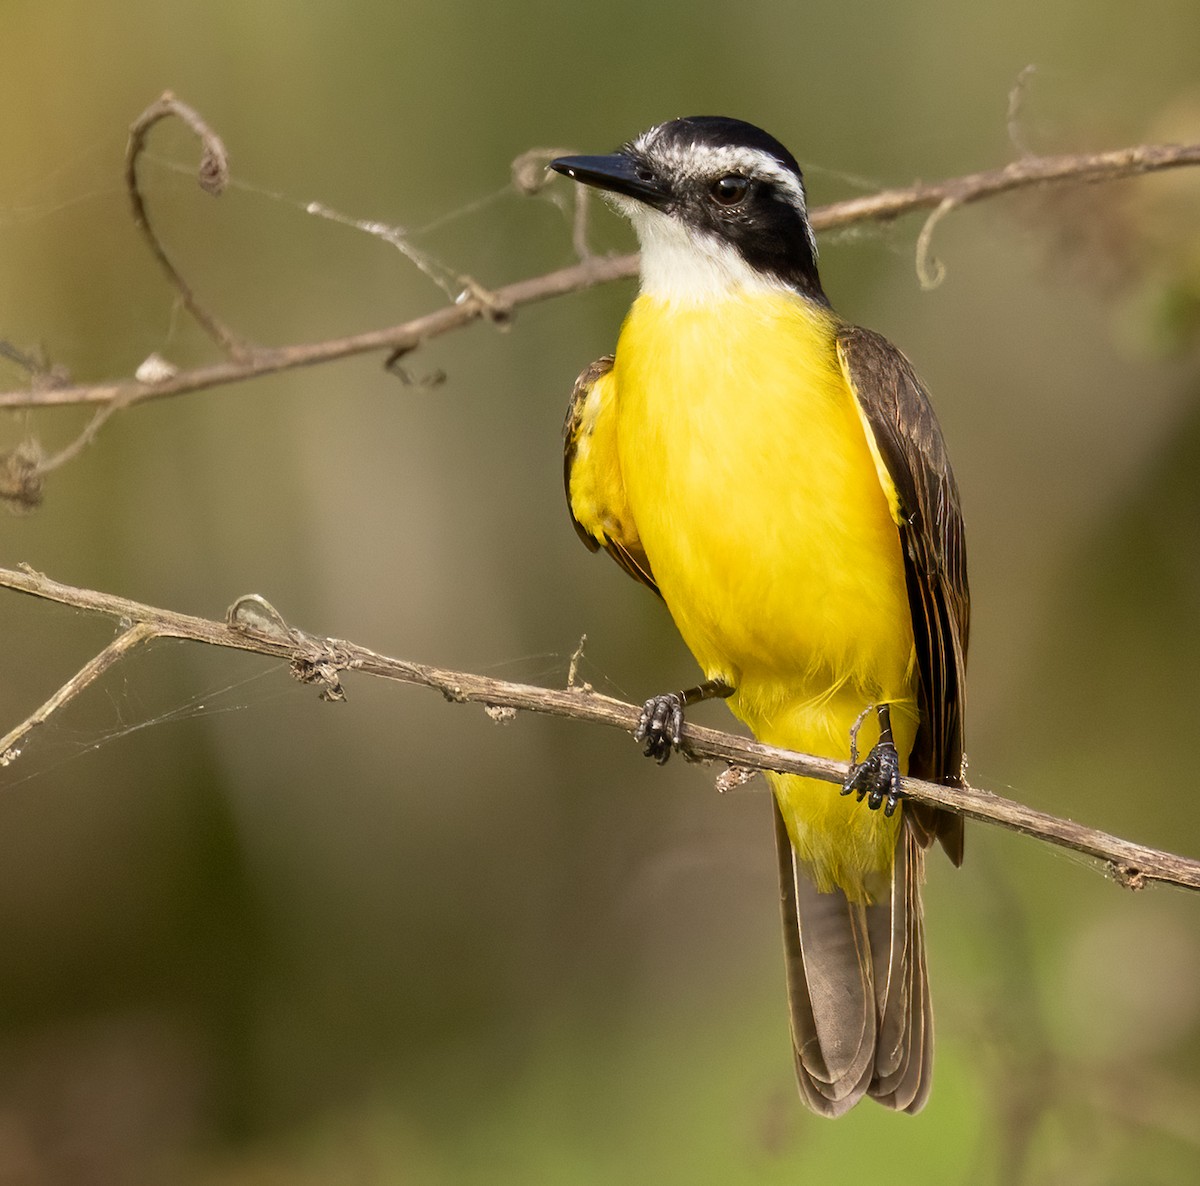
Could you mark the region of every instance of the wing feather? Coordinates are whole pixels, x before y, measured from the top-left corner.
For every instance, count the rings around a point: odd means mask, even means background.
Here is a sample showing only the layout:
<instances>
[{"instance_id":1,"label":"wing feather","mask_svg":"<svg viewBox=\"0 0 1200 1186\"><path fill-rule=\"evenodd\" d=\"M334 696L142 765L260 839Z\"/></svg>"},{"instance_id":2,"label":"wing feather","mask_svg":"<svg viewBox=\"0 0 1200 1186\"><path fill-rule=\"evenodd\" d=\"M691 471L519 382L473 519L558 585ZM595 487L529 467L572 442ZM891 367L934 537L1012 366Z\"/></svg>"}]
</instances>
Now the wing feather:
<instances>
[{"instance_id":1,"label":"wing feather","mask_svg":"<svg viewBox=\"0 0 1200 1186\"><path fill-rule=\"evenodd\" d=\"M881 335L859 327L843 326L838 335L838 356L872 437L872 445L894 488L920 679L918 699L921 720L908 767L912 775L952 786L962 782L966 652L969 634L969 601L964 530L959 495L940 429L927 393L906 357ZM963 819L951 813L917 806L909 818L926 841L936 836L957 865L963 852Z\"/></svg>"},{"instance_id":2,"label":"wing feather","mask_svg":"<svg viewBox=\"0 0 1200 1186\"><path fill-rule=\"evenodd\" d=\"M564 482L570 514L577 534L591 551L603 548L625 572L655 592L659 592L625 498L616 446L612 372L614 360L610 354L589 365L577 379L564 423Z\"/></svg>"}]
</instances>

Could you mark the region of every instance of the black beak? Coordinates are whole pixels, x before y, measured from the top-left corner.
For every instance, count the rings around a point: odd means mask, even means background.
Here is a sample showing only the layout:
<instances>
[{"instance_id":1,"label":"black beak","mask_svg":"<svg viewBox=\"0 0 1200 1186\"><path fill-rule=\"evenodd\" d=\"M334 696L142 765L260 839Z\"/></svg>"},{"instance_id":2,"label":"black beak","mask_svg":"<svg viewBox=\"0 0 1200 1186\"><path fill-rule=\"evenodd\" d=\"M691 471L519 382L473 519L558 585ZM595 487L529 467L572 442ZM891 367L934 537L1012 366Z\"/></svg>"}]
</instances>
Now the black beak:
<instances>
[{"instance_id":1,"label":"black beak","mask_svg":"<svg viewBox=\"0 0 1200 1186\"><path fill-rule=\"evenodd\" d=\"M561 157L550 162L548 167L578 182L611 192L634 198L656 208L664 207L669 197L669 192L652 170L622 151L606 155Z\"/></svg>"}]
</instances>

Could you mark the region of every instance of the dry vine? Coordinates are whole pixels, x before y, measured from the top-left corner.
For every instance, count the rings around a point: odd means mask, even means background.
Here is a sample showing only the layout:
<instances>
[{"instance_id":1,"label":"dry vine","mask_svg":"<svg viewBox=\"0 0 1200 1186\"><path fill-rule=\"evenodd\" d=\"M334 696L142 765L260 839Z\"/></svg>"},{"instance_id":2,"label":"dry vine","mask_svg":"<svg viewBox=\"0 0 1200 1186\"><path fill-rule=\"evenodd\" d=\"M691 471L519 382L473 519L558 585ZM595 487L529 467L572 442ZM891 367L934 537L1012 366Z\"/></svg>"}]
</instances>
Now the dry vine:
<instances>
[{"instance_id":1,"label":"dry vine","mask_svg":"<svg viewBox=\"0 0 1200 1186\"><path fill-rule=\"evenodd\" d=\"M391 362L429 340L483 319L506 321L521 306L637 274L637 256L586 257L576 265L489 291L469 279L455 303L400 325L320 342L268 348L247 345L206 310L168 257L151 224L137 180L137 164L150 128L166 117L182 118L202 142L199 184L215 197L225 185L227 166L223 142L195 111L167 92L144 112L132 126L126 161L126 178L135 222L185 306L227 356L223 362L181 371L148 359L134 379L90 385L68 384L57 374L26 361L33 378L29 389L0 393L0 408L40 408L90 404L98 410L79 438L52 458L21 447L0 458L0 497L29 505L38 500L42 477L86 448L109 415L132 405L370 352L387 351ZM269 603L254 595L237 600L223 623L160 609L95 591L66 586L30 570L0 569L0 586L120 619L123 631L36 711L0 740L0 769L16 761L33 731L133 649L152 638L179 638L287 659L298 679L322 685L325 698L341 698L340 673L354 671L437 689L453 702L476 702L501 715L522 709L633 730L639 708L580 687L554 689L518 684L382 656L352 642L313 636L291 627ZM1024 156L1001 169L894 190L818 208L811 215L815 230L826 230L865 221L889 221L914 210L933 210L919 239L918 272L924 283L937 282L927 251L936 223L953 209L1003 193L1038 185L1108 181L1200 162L1200 145L1143 145L1109 152L1048 157ZM954 788L907 778L903 788L910 797L1045 840L1101 861L1119 883L1135 889L1154 881L1200 890L1200 862L1133 843L971 787ZM684 728L687 753L729 764L717 782L725 790L746 781L747 772L766 769L801 774L840 785L847 771L841 763L766 746L726 733L689 724ZM577 214L574 238L582 245L581 224Z\"/></svg>"}]
</instances>

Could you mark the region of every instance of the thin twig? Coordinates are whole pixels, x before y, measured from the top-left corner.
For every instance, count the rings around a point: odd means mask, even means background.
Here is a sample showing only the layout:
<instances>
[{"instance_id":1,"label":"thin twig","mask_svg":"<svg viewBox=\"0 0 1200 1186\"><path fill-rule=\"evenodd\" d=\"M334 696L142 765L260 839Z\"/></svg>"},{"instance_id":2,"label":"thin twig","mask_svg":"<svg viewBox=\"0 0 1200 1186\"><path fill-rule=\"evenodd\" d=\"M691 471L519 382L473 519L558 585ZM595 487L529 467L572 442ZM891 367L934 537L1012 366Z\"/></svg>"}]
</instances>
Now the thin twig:
<instances>
[{"instance_id":1,"label":"thin twig","mask_svg":"<svg viewBox=\"0 0 1200 1186\"><path fill-rule=\"evenodd\" d=\"M1007 128L1010 141L1023 159L1030 159L1034 155L1029 148L1021 126L1021 117L1030 82L1037 70L1036 64L1028 64L1019 73L1009 93L1007 115Z\"/></svg>"},{"instance_id":2,"label":"thin twig","mask_svg":"<svg viewBox=\"0 0 1200 1186\"><path fill-rule=\"evenodd\" d=\"M512 163L513 185L519 193L530 196L540 193L557 180L557 176L548 169L549 162L556 158L572 154L575 150L571 148L533 148L519 155ZM579 260L588 260L592 255L588 242L589 189L585 186L573 185L570 189L572 214L572 246Z\"/></svg>"},{"instance_id":3,"label":"thin twig","mask_svg":"<svg viewBox=\"0 0 1200 1186\"><path fill-rule=\"evenodd\" d=\"M945 268L941 261L932 256L931 249L933 233L940 221L955 208L959 205L959 198L953 194L946 197L930 214L923 225L918 237L915 250L915 263L918 279L923 290L929 291L940 286L945 276Z\"/></svg>"},{"instance_id":4,"label":"thin twig","mask_svg":"<svg viewBox=\"0 0 1200 1186\"><path fill-rule=\"evenodd\" d=\"M157 635L158 631L150 623L142 621L127 629L84 666L28 718L0 739L0 768L8 766L18 758L25 740L36 727L42 724L56 711L82 692L101 675L127 654L131 649Z\"/></svg>"},{"instance_id":5,"label":"thin twig","mask_svg":"<svg viewBox=\"0 0 1200 1186\"><path fill-rule=\"evenodd\" d=\"M202 306L187 282L168 256L150 220L138 183L137 165L151 128L163 119L174 116L182 120L201 141L202 153L197 180L203 191L218 197L228 183L229 172L227 152L221 139L195 110L168 91L143 111L131 126L125 161L125 182L131 201L134 223L142 233L151 251L178 292L185 306L200 326L234 359L245 362L252 360L254 351L215 316Z\"/></svg>"},{"instance_id":6,"label":"thin twig","mask_svg":"<svg viewBox=\"0 0 1200 1186\"><path fill-rule=\"evenodd\" d=\"M450 701L479 703L487 707L531 711L634 731L640 708L580 687L557 689L520 684L384 656L349 641L313 636L291 627L271 605L255 595L238 599L224 623L151 606L100 592L64 585L34 571L0 569L0 586L136 624L83 669L81 676L103 662L92 678L137 642L149 637L179 638L286 659L299 679L321 684L327 698L340 698L340 673L354 671L437 690ZM1154 881L1200 891L1200 862L1143 846L971 787L948 787L915 779L903 780L904 793L910 798L1029 835L1099 860L1119 883L1134 890ZM686 724L684 734L685 751L694 758L715 759L745 769L782 771L841 785L848 773L847 764L764 745L722 731ZM43 721L58 705L53 698L33 715ZM114 648L140 628L144 630L114 655ZM27 734L28 721L8 736ZM723 782L742 782L740 775Z\"/></svg>"},{"instance_id":7,"label":"thin twig","mask_svg":"<svg viewBox=\"0 0 1200 1186\"><path fill-rule=\"evenodd\" d=\"M56 453L41 461L38 468L42 474L49 473L72 461L90 445L105 422L121 408L122 404L115 402L98 407L76 438Z\"/></svg>"}]
</instances>

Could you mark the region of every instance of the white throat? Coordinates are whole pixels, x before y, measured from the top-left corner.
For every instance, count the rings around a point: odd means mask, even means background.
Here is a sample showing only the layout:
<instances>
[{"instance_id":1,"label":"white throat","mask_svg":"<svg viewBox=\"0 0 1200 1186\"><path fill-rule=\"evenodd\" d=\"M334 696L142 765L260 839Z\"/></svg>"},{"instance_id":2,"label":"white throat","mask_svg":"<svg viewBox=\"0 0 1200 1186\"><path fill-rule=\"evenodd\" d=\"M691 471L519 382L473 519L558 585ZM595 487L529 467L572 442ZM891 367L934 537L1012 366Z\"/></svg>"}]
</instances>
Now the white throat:
<instances>
[{"instance_id":1,"label":"white throat","mask_svg":"<svg viewBox=\"0 0 1200 1186\"><path fill-rule=\"evenodd\" d=\"M632 222L641 246L641 293L661 299L681 303L698 303L745 292L793 292L792 288L779 279L755 271L734 248L713 236L692 231L677 219L631 199L617 198L614 203Z\"/></svg>"}]
</instances>

